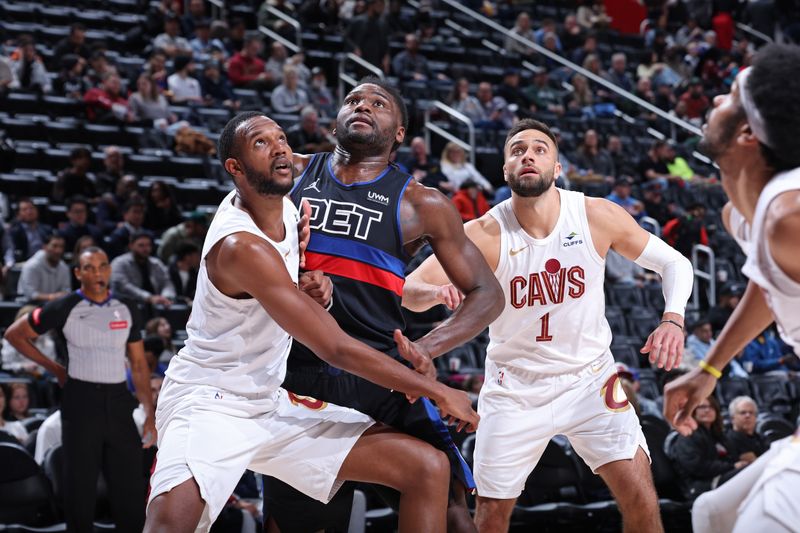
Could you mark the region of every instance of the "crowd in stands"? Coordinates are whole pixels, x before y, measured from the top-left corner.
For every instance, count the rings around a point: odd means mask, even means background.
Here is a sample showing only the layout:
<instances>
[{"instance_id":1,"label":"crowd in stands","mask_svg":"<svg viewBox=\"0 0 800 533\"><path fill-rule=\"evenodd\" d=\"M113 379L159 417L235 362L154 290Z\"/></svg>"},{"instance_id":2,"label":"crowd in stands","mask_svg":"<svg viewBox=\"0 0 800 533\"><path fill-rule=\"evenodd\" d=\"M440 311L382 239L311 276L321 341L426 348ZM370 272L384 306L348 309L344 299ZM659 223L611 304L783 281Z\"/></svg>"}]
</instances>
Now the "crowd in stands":
<instances>
[{"instance_id":1,"label":"crowd in stands","mask_svg":"<svg viewBox=\"0 0 800 533\"><path fill-rule=\"evenodd\" d=\"M80 7L105 8L104 3L85 1L32 15L0 5L0 142L2 184L29 178L21 189L0 187L0 286L9 311L3 314L0 331L16 318L79 287L71 269L79 252L92 244L104 248L112 261L112 291L137 302L149 319L145 340L157 395L158 376L182 342L195 287L201 249L210 214L230 182L213 158L220 127L238 110L263 109L282 124L296 153L331 150L338 97L335 87L339 54L347 50L376 66L399 85L411 108L411 126L393 162L420 182L450 196L465 222L478 218L511 194L502 179L502 148L505 132L517 118L534 117L549 123L560 144L558 185L610 199L689 258L696 244L711 246L717 256L717 301L702 287L699 303L687 316L685 369L702 359L737 304L745 283L739 272L743 257L721 226L720 211L725 199L712 166L694 155L696 137L592 78L575 72L513 37L492 33L474 22L464 33L443 22L469 23L441 1L422 0L417 9L397 0L231 1L223 13L206 1L118 0L102 26L81 15ZM699 127L716 94L726 92L740 69L747 66L759 43L734 30L733 21L745 21L769 36L779 27L787 40L800 38L800 13L790 2L776 2L773 10L758 9L763 2L649 1L641 35L621 37L613 31L602 1L526 2L463 1L522 37L671 115ZM763 451L771 438L755 431L760 412L793 423L800 409L800 385L794 380L800 361L770 328L739 355L723 377L752 397L729 397L724 386L694 413L702 429L690 437L674 437L669 457L684 483L681 494L688 500L733 476ZM659 279L612 252L607 259L608 317L615 335L613 350L630 399L643 416L659 418L663 376L637 355L651 316L659 316ZM0 433L25 444L31 404L39 421L57 407L58 393L51 376L3 343ZM469 119L476 129L475 144L423 140L422 113L431 100L440 100ZM442 361L441 374L476 395L480 389L485 338ZM51 358L64 357L57 334L37 338L37 346ZM432 119L460 138L464 128L435 112ZM301 33L275 13L275 9L300 21ZM256 30L260 25L283 38L273 40ZM495 50L480 49L483 37L493 41ZM59 31L44 31L54 16ZM783 390L777 401L763 391ZM781 385L768 390L762 378Z\"/></svg>"}]
</instances>

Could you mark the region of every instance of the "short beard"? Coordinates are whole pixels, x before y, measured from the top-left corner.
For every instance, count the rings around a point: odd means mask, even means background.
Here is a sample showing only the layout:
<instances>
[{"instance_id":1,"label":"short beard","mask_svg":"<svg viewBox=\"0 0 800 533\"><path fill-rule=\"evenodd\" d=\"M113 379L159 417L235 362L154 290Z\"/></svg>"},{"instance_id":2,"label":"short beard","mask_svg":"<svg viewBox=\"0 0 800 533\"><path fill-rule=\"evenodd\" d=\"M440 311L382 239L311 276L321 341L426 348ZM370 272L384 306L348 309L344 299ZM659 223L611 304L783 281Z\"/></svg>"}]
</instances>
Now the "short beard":
<instances>
[{"instance_id":1,"label":"short beard","mask_svg":"<svg viewBox=\"0 0 800 533\"><path fill-rule=\"evenodd\" d=\"M392 147L394 143L394 135L389 131L381 131L375 128L370 133L362 133L349 130L345 125L337 121L335 134L338 144L344 149L351 154L364 155L378 155L383 153L388 147Z\"/></svg>"},{"instance_id":2,"label":"short beard","mask_svg":"<svg viewBox=\"0 0 800 533\"><path fill-rule=\"evenodd\" d=\"M260 196L284 196L292 190L293 186L293 182L285 183L279 183L272 179L270 174L250 167L246 164L242 163L243 170L248 183Z\"/></svg>"},{"instance_id":3,"label":"short beard","mask_svg":"<svg viewBox=\"0 0 800 533\"><path fill-rule=\"evenodd\" d=\"M742 112L730 117L719 125L718 129L719 133L715 138L708 135L708 129L698 143L698 150L706 155L715 161L729 149L737 134L737 127L742 120L746 119L746 115Z\"/></svg>"},{"instance_id":4,"label":"short beard","mask_svg":"<svg viewBox=\"0 0 800 533\"><path fill-rule=\"evenodd\" d=\"M523 182L515 177L509 176L508 183L509 188L517 195L521 197L539 197L550 189L555 181L554 176L554 168L548 172L544 172L540 174L539 178L531 182Z\"/></svg>"}]
</instances>

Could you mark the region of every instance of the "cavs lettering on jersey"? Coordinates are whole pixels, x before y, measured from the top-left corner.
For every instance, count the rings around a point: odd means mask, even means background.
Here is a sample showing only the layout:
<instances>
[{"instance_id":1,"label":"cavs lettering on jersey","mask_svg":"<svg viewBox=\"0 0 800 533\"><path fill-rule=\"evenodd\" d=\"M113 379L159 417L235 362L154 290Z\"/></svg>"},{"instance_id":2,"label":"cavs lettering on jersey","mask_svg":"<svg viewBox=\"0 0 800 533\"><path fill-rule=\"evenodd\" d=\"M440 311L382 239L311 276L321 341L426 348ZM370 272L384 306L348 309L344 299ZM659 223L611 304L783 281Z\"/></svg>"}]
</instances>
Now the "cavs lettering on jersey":
<instances>
[{"instance_id":1,"label":"cavs lettering on jersey","mask_svg":"<svg viewBox=\"0 0 800 533\"><path fill-rule=\"evenodd\" d=\"M603 289L605 262L597 253L589 230L583 193L557 189L561 200L560 213L553 231L543 239L532 238L519 224L509 199L488 212L500 225L500 257L495 274L504 290L505 306L501 315L490 327L490 341L486 358L500 366L507 366L539 374L556 374L577 371L607 352L611 341L611 332L604 315L605 301Z\"/></svg>"},{"instance_id":2,"label":"cavs lettering on jersey","mask_svg":"<svg viewBox=\"0 0 800 533\"><path fill-rule=\"evenodd\" d=\"M307 270L320 270L330 277L334 285L333 302L330 312L344 331L380 351L388 352L396 349L392 336L395 328L403 329L405 325L401 309L401 300L408 258L404 252L399 219L399 206L405 189L412 178L392 165L371 181L346 185L336 178L331 164L332 153L316 154L290 194L298 207L303 199L307 200L312 208L310 223L311 235L305 255ZM315 356L301 344L295 342L289 366L320 363Z\"/></svg>"}]
</instances>

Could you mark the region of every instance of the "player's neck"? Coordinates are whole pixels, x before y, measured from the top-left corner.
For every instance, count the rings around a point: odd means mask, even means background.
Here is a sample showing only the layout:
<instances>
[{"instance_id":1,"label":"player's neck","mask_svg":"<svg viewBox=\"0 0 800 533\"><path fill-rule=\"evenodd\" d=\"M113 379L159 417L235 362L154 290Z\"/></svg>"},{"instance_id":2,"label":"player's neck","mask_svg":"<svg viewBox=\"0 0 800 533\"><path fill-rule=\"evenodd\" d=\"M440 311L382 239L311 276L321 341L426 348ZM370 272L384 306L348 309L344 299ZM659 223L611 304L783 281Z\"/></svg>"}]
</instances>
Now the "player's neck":
<instances>
[{"instance_id":1,"label":"player's neck","mask_svg":"<svg viewBox=\"0 0 800 533\"><path fill-rule=\"evenodd\" d=\"M760 161L741 161L731 165L733 172L725 172L728 165L720 164L723 187L735 207L748 222L752 223L758 199L763 189L775 173Z\"/></svg>"},{"instance_id":2,"label":"player's neck","mask_svg":"<svg viewBox=\"0 0 800 533\"><path fill-rule=\"evenodd\" d=\"M338 144L333 153L333 158L331 164L335 175L338 180L345 184L356 183L371 181L384 172L388 164L388 160L389 154L382 153L375 155L360 154L347 151Z\"/></svg>"},{"instance_id":3,"label":"player's neck","mask_svg":"<svg viewBox=\"0 0 800 533\"><path fill-rule=\"evenodd\" d=\"M282 241L285 236L285 229L283 221L283 197L274 195L267 196L258 194L254 192L251 194L239 192L234 201L234 205L248 213L259 229L271 239L278 241Z\"/></svg>"},{"instance_id":4,"label":"player's neck","mask_svg":"<svg viewBox=\"0 0 800 533\"><path fill-rule=\"evenodd\" d=\"M546 192L537 197L524 197L514 194L512 196L512 208L517 219L522 228L531 236L538 239L544 238L551 234L559 218L561 207L561 197L555 186L551 186Z\"/></svg>"}]
</instances>

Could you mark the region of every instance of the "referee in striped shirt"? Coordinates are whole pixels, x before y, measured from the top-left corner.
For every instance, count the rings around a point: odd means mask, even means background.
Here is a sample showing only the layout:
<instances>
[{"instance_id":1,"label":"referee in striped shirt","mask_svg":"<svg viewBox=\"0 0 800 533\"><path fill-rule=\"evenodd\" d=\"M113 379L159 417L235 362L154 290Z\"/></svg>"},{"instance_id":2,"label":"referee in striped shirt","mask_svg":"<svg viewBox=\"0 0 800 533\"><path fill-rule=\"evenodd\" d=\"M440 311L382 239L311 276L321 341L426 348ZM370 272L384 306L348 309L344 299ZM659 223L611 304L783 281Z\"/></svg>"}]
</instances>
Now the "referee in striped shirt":
<instances>
[{"instance_id":1,"label":"referee in striped shirt","mask_svg":"<svg viewBox=\"0 0 800 533\"><path fill-rule=\"evenodd\" d=\"M80 289L36 309L9 327L4 336L17 350L55 375L63 389L61 409L64 462L64 480L62 486L67 527L70 532L93 532L98 473L102 469L108 486L111 508L117 532L142 532L145 515L145 485L142 473L142 449L152 446L156 441L153 404L149 384L149 371L144 354L139 314L135 305L116 299L109 289L111 269L106 253L96 246L82 251L75 273L81 284ZM31 341L52 328L58 331L65 337L68 349L67 369L42 354ZM141 441L131 414L138 404L126 388L125 355L130 359L136 395L147 413Z\"/></svg>"}]
</instances>

